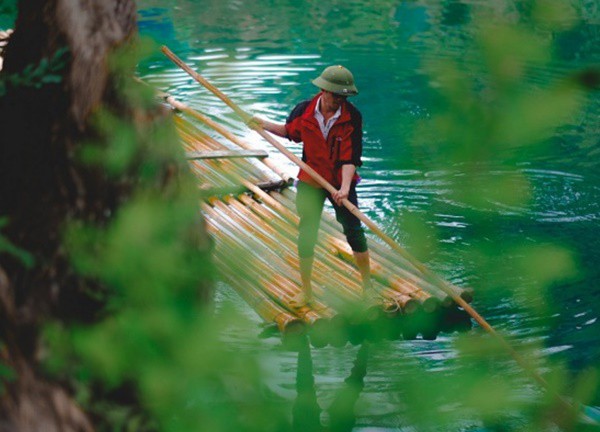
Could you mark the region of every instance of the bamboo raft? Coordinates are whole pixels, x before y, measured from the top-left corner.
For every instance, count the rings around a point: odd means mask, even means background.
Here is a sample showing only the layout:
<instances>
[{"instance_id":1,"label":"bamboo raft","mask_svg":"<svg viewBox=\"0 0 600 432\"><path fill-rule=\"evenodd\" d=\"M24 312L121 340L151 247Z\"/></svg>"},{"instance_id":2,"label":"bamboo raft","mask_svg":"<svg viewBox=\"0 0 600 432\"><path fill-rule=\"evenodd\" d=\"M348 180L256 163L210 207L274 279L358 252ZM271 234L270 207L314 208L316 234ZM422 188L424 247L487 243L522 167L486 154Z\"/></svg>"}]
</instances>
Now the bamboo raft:
<instances>
[{"instance_id":1,"label":"bamboo raft","mask_svg":"<svg viewBox=\"0 0 600 432\"><path fill-rule=\"evenodd\" d=\"M311 307L294 305L293 298L302 291L296 247L298 231L298 218L295 212L295 191L288 176L268 158L268 153L253 148L216 122L167 95L163 95L166 102L176 111L175 122L191 168L197 178L204 197L201 206L209 231L215 241L214 260L222 279L235 290L266 323L275 325L285 338L308 331L314 346L336 345L341 346L348 342L359 343L364 339L377 337L434 340L440 332L464 331L471 328L471 321L467 313L457 306L451 297L437 286L437 279L425 274L411 262L395 254L384 245L369 238L372 283L378 296L367 305L363 305L361 277L354 264L352 252L334 216L325 210L316 247L313 274L313 288L316 300ZM451 286L456 293L468 303L472 300L472 290ZM216 138L214 132L226 139L227 144Z\"/></svg>"}]
</instances>

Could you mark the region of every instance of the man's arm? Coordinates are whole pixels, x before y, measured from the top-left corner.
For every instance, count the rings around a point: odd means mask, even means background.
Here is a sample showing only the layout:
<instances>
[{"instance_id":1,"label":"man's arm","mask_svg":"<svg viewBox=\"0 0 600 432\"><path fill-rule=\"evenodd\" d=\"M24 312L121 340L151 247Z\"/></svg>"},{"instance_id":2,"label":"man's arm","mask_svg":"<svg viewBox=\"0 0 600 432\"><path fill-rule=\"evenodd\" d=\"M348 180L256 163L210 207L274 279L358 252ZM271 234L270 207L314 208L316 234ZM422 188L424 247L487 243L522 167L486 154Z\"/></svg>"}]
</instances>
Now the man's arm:
<instances>
[{"instance_id":1,"label":"man's arm","mask_svg":"<svg viewBox=\"0 0 600 432\"><path fill-rule=\"evenodd\" d=\"M256 122L260 127L267 131L280 137L287 137L287 133L286 129L285 124L277 123L255 117L253 116L248 125L254 129L252 122Z\"/></svg>"},{"instance_id":2,"label":"man's arm","mask_svg":"<svg viewBox=\"0 0 600 432\"><path fill-rule=\"evenodd\" d=\"M311 101L305 101L296 105L288 117L285 123L276 123L260 118L254 116L248 115L245 121L248 126L254 129L259 127L275 135L297 142L301 142L301 133L299 128L300 124L300 116L303 114L310 102Z\"/></svg>"}]
</instances>

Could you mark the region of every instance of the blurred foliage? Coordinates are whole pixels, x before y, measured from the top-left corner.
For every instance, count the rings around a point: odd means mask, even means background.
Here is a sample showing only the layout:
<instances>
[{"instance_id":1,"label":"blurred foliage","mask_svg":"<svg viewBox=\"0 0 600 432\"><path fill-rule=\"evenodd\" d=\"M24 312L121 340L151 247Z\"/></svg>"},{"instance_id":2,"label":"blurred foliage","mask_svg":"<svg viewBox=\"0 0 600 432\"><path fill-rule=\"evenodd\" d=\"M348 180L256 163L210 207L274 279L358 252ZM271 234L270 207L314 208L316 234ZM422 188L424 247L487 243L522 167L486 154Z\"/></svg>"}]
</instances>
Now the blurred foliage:
<instances>
[{"instance_id":1,"label":"blurred foliage","mask_svg":"<svg viewBox=\"0 0 600 432\"><path fill-rule=\"evenodd\" d=\"M586 107L588 91L595 87L578 78L582 74L579 70L567 71L560 79L549 79L536 72L552 66L558 35L573 28L580 21L578 2L566 1L495 1L494 6L471 4L470 34L462 39L463 49L460 56L428 56L424 66L430 78L434 108L429 116L416 125L413 136L415 159L423 172L450 172L446 195L453 202L461 204L462 212L477 233L473 241L463 245L459 255L454 244L455 256L473 266L472 274L495 275L495 279L476 280L478 296L487 296L491 307L503 307L515 314L519 310L532 319L539 318L536 327L548 328L556 305L550 297L550 288L580 278L580 264L576 255L567 247L547 239L506 241L502 232L503 224L498 214L489 210L495 206L502 208L527 208L534 193L522 166L534 155L548 151L559 128L573 123ZM532 369L544 371L549 380L549 392L538 394L540 388L532 388L529 397L522 397L529 382L509 364L505 348L492 338L475 333L458 338L456 346L459 353L451 381L460 383L460 390L438 379L407 383L409 413L415 422L433 428L423 403L453 400L461 410L474 413L491 430L553 430L558 423L564 430L579 430L573 413L566 412L551 395L555 393L572 397L576 412L579 403L591 403L598 388L595 370L586 370L577 377L572 377L562 362L539 356L544 349L542 343L527 343L509 338ZM455 35L449 32L431 40L428 49L440 51ZM511 323L498 323L502 331L511 332ZM521 280L526 284L515 289L508 281ZM590 74L598 78L600 70L591 68L582 75ZM416 240L413 250L420 251L419 236L415 234ZM434 203L431 209L432 214L439 210ZM519 418L507 421L517 413Z\"/></svg>"},{"instance_id":2,"label":"blurred foliage","mask_svg":"<svg viewBox=\"0 0 600 432\"><path fill-rule=\"evenodd\" d=\"M32 267L34 263L34 258L31 254L24 250L18 247L13 244L0 232L0 254L4 253L9 254L15 257L20 260L22 264L28 268ZM0 231L8 224L8 220L5 216L0 219Z\"/></svg>"},{"instance_id":3,"label":"blurred foliage","mask_svg":"<svg viewBox=\"0 0 600 432\"><path fill-rule=\"evenodd\" d=\"M0 363L0 395L2 395L5 390L4 383L9 382L15 379L16 375L14 370L1 362ZM4 349L4 344L0 341L0 351Z\"/></svg>"},{"instance_id":4,"label":"blurred foliage","mask_svg":"<svg viewBox=\"0 0 600 432\"><path fill-rule=\"evenodd\" d=\"M21 73L17 74L5 74L0 77L0 97L4 95L12 87L29 87L39 89L44 85L61 83L62 79L61 72L67 64L67 57L69 54L68 48L60 48L49 58L44 58L36 65L31 64L25 67Z\"/></svg>"},{"instance_id":5,"label":"blurred foliage","mask_svg":"<svg viewBox=\"0 0 600 432\"><path fill-rule=\"evenodd\" d=\"M214 431L237 430L259 431L284 430L287 423L285 411L263 393L262 373L257 359L235 351L221 340L222 332L230 328L247 328L239 316L225 312L217 315L205 300L213 275L209 244L203 233L199 210L200 196L195 182L187 168L182 149L170 119L163 115L143 117L141 122L131 123L105 106L95 116L96 139L85 144L78 154L82 162L105 170L113 179L127 179L135 185L134 194L119 207L106 227L74 219L65 232L64 242L74 266L83 277L99 281L109 289L103 319L91 326L68 326L58 322L47 326L45 336L50 354L45 357L45 366L51 375L71 383L82 405L95 415L98 430L153 430L176 431L207 430ZM116 80L122 104L132 103L140 113L156 104L151 90L129 78L141 55L155 47L144 42L114 55L109 64L122 81Z\"/></svg>"}]
</instances>

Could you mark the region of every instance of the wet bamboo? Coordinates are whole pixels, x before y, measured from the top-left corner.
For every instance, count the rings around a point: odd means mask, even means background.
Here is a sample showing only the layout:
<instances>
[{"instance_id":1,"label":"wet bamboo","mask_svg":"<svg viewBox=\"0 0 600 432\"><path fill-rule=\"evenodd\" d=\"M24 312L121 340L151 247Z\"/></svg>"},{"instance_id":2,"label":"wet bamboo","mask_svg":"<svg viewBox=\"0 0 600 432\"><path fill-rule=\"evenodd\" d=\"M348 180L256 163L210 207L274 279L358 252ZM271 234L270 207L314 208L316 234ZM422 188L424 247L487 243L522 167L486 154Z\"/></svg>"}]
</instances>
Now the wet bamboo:
<instances>
[{"instance_id":1,"label":"wet bamboo","mask_svg":"<svg viewBox=\"0 0 600 432\"><path fill-rule=\"evenodd\" d=\"M280 308L278 309L269 299L265 294L257 290L247 288L243 280L234 278L230 275L226 275L222 277L229 285L235 288L238 293L261 318L266 322L275 323L282 334L300 334L304 331L301 326L303 324L301 319ZM214 258L218 265L220 258Z\"/></svg>"},{"instance_id":2,"label":"wet bamboo","mask_svg":"<svg viewBox=\"0 0 600 432\"><path fill-rule=\"evenodd\" d=\"M306 315L303 317L306 322L310 323L311 343L316 347L322 347L329 343L340 346L345 343L342 331L341 335L337 324L329 323L331 318L335 318L333 311L324 305L316 302L315 312L306 307L299 308L293 311L301 317L304 310ZM233 242L239 250L247 249L250 242L248 238L241 237L246 233L243 229L241 230L230 220L224 218L218 211L212 212L208 209L204 209L207 215L209 226L213 227L222 224L227 224L229 228L221 228L218 232L219 237L227 236L227 242ZM298 291L299 275L294 275L295 272L288 268L285 278L278 275L269 267L263 265L261 269L254 268L247 270L256 275L256 271L265 273L272 274L271 281L276 284L284 290L294 291L290 294L294 294ZM260 254L263 259L276 266L280 269L286 264L286 260L276 261L280 257ZM265 250L260 250L263 244L259 243L253 247L252 253L261 252L265 252ZM265 287L268 295L273 297L273 287ZM318 315L317 319L310 319L311 315L316 317L317 313L318 310ZM289 303L289 297L286 299L279 299ZM294 282L287 281L286 278L294 279ZM267 249L268 253L273 251Z\"/></svg>"},{"instance_id":3,"label":"wet bamboo","mask_svg":"<svg viewBox=\"0 0 600 432\"><path fill-rule=\"evenodd\" d=\"M243 228L235 223L240 223L240 220L234 218L223 209L224 204L214 200L215 207L211 209L205 206L204 211L211 216L210 223L222 226L225 225L230 233L231 240L237 244L240 249L248 246L252 241L252 237L247 235L247 226ZM286 261L279 258L285 251L281 250L274 254L274 248L266 248L259 242L253 242L253 253L260 251L260 258L256 257L254 273L257 269L264 272L273 273L273 266L286 271L287 275L293 274L292 269L288 268ZM280 288L275 288L276 293L282 288L288 291L289 295L287 298L278 298L289 307L291 297L300 292L299 286L296 282L296 289L290 291L289 284L282 286L281 279L275 278L274 283ZM325 317L330 317L333 313L324 305L318 302L316 310ZM229 217L229 220L218 215L223 214ZM266 265L267 260L271 265ZM293 312L298 312L295 308ZM215 222L218 219L220 223ZM306 312L300 311L301 314Z\"/></svg>"},{"instance_id":4,"label":"wet bamboo","mask_svg":"<svg viewBox=\"0 0 600 432\"><path fill-rule=\"evenodd\" d=\"M281 287L281 281L275 276L275 272L263 262L255 257L247 257L243 260L238 260L236 263L240 270L244 270L244 274L250 274L259 275L254 277L260 290L266 295L286 309L298 316L306 323L310 325L315 325L321 320L329 318L332 314L323 304L320 309L322 313L318 313L305 306L290 310L289 305L294 293ZM230 257L240 253L240 247L239 243L235 241L233 236L219 235L222 249ZM210 227L215 228L214 234L223 233L227 230L214 218L207 221ZM246 277L244 279L248 285L252 285ZM272 275L270 278L266 275Z\"/></svg>"},{"instance_id":5,"label":"wet bamboo","mask_svg":"<svg viewBox=\"0 0 600 432\"><path fill-rule=\"evenodd\" d=\"M241 217L240 223L246 223L248 229L255 229L261 227L268 232L269 239L262 239L273 248L279 247L285 244L288 251L295 249L295 243L289 238L283 235L278 229L267 223L267 221L262 219L243 204L232 197L226 197L225 200L230 207L238 211ZM327 269L337 270L339 282L343 282L342 285L352 289L357 295L362 290L359 284L356 283L358 273L353 267L332 256L326 257L326 261L321 269L324 273ZM411 297L400 294L396 295L387 291L383 297L382 306L385 311L395 310L399 307L403 310L410 312L414 311L415 306L411 304L414 301ZM342 275L352 273L353 277L347 279ZM257 233L258 236L265 233Z\"/></svg>"},{"instance_id":6,"label":"wet bamboo","mask_svg":"<svg viewBox=\"0 0 600 432\"><path fill-rule=\"evenodd\" d=\"M298 265L295 254L292 250L290 243L283 243L274 238L271 238L263 232L260 234L264 244L269 246L264 252L266 256L274 253L275 257L271 259L282 259L291 267L295 269ZM244 235L249 230L256 229L256 226L250 225L246 219L236 217L230 213L225 213L225 215L231 218L235 218L236 222L244 226L244 230L241 230L240 227L235 227L238 231L238 235ZM330 278L326 271L319 269L315 273L315 281L321 284L325 282L329 284L333 283L334 279ZM358 295L354 292L346 290L344 296L346 298ZM294 271L296 283L300 283L299 275ZM319 296L323 294L322 290L318 287L315 293ZM221 211L227 211L221 206L217 204L217 206ZM351 281L345 281L349 284L355 283Z\"/></svg>"},{"instance_id":7,"label":"wet bamboo","mask_svg":"<svg viewBox=\"0 0 600 432\"><path fill-rule=\"evenodd\" d=\"M245 188L255 193L260 193L262 192L260 188L256 186L256 183L263 182L266 178L255 178L248 180L247 175L247 171L243 171L235 161L227 160L223 161L211 160L206 160L200 166L200 161L189 161L193 165L202 167L206 170L211 169L213 170L213 177L216 176L220 178L224 184L240 184ZM222 173L224 172L228 172L227 176ZM235 179L240 180L235 182L231 179ZM221 167L224 169L219 169Z\"/></svg>"},{"instance_id":8,"label":"wet bamboo","mask_svg":"<svg viewBox=\"0 0 600 432\"><path fill-rule=\"evenodd\" d=\"M283 283L282 279L273 268L268 267L263 261L255 260L251 262L237 264L248 273L259 273L258 279L260 286L264 287L265 291L269 295L282 306L299 317L306 323L311 326L318 325L319 321L330 318L327 313L327 307L321 304L318 305L319 312L310 308L305 305L301 305L296 308L290 308L290 305L295 295L300 292L298 287Z\"/></svg>"},{"instance_id":9,"label":"wet bamboo","mask_svg":"<svg viewBox=\"0 0 600 432\"><path fill-rule=\"evenodd\" d=\"M261 158L266 157L266 152L259 150L215 150L211 151L206 150L202 151L186 152L186 160L227 159Z\"/></svg>"},{"instance_id":10,"label":"wet bamboo","mask_svg":"<svg viewBox=\"0 0 600 432\"><path fill-rule=\"evenodd\" d=\"M192 167L192 171L196 172L196 175L201 175L201 180L205 181L208 180L214 186L223 186L227 185L234 186L239 184L239 182L234 181L233 177L224 175L225 170L219 169L219 161L189 161L189 165ZM179 132L184 142L188 144L188 148L196 150L206 148L208 147L201 147L199 142L195 141L192 143L189 141L193 140L187 133L180 130Z\"/></svg>"},{"instance_id":11,"label":"wet bamboo","mask_svg":"<svg viewBox=\"0 0 600 432\"><path fill-rule=\"evenodd\" d=\"M233 143L245 149L251 150L255 150L255 149L238 138L230 132L206 116L188 107L171 96L168 96L164 98L169 104L181 111L197 119L213 129ZM261 161L284 180L289 181L291 177L278 167L273 161L267 157L262 159Z\"/></svg>"},{"instance_id":12,"label":"wet bamboo","mask_svg":"<svg viewBox=\"0 0 600 432\"><path fill-rule=\"evenodd\" d=\"M340 279L339 275L335 278L331 275L329 269L316 268L313 275L316 286L314 287L315 295L321 297L326 294L321 287L328 286L339 298L356 302L361 296L354 290L348 289L355 281L345 279L346 285L340 283ZM297 258L295 253L288 249L283 249L276 243L271 243L271 248L265 248L260 242L256 242L254 248L262 248L266 258L268 255L272 260L282 259L292 268L298 268ZM239 236L247 235L246 231L238 226L232 226L232 230L236 230ZM300 278L296 271L292 271L290 275L294 277L296 283L300 284ZM276 254L271 253L277 247L278 249ZM250 238L246 239L250 242L254 241Z\"/></svg>"},{"instance_id":13,"label":"wet bamboo","mask_svg":"<svg viewBox=\"0 0 600 432\"><path fill-rule=\"evenodd\" d=\"M236 166L225 165L227 168L227 174L224 174L225 170L221 169L224 162L219 162L210 160L212 161L205 161L203 165L205 169L210 171L213 178L216 177L221 185L240 185L248 190L255 191L261 189L256 185L258 179L253 179L249 180L242 177L236 170ZM193 161L192 163L197 163L197 161Z\"/></svg>"},{"instance_id":14,"label":"wet bamboo","mask_svg":"<svg viewBox=\"0 0 600 432\"><path fill-rule=\"evenodd\" d=\"M222 276L250 306L266 322L271 322L275 323L282 334L298 334L302 333L302 321L297 317L284 310L284 309L274 305L265 294L251 286L249 287L246 279L240 279L223 271ZM224 267L225 265L217 255L214 259Z\"/></svg>"},{"instance_id":15,"label":"wet bamboo","mask_svg":"<svg viewBox=\"0 0 600 432\"><path fill-rule=\"evenodd\" d=\"M220 159L218 160L227 172L227 167L231 167L235 169L235 171L240 173L244 178L248 179L255 178L260 179L261 182L274 181L273 176L265 171L260 169L257 165L252 163L248 159L243 159L231 160L233 161ZM228 150L228 147L225 146L206 135L200 135L203 143L204 141L207 145L206 147L213 151Z\"/></svg>"},{"instance_id":16,"label":"wet bamboo","mask_svg":"<svg viewBox=\"0 0 600 432\"><path fill-rule=\"evenodd\" d=\"M252 182L264 182L270 180L267 174L258 170L250 172L239 164L239 161L218 159L213 160L193 161L189 163L201 163L218 169L221 173L228 173L228 177L234 177L230 174L236 174L237 177L245 179ZM200 147L196 147L197 150Z\"/></svg>"},{"instance_id":17,"label":"wet bamboo","mask_svg":"<svg viewBox=\"0 0 600 432\"><path fill-rule=\"evenodd\" d=\"M272 211L265 205L261 204L248 195L243 194L238 196L238 199L260 217L264 220L269 220L275 227L277 229L291 239L296 239L298 234L297 228L284 219L277 213Z\"/></svg>"},{"instance_id":18,"label":"wet bamboo","mask_svg":"<svg viewBox=\"0 0 600 432\"><path fill-rule=\"evenodd\" d=\"M432 299L425 306L428 312L433 312L437 307L440 301L447 303L449 296L438 288L428 283L414 274L402 269L402 272L405 279L399 277L388 269L378 263L378 255L374 253L371 257L371 274L375 277L387 283L403 294L408 294L422 302L431 297ZM332 250L333 254L341 254L347 262L353 262L354 260L352 251L345 241L338 240L341 235L336 231L337 236L330 232L336 229L332 227L331 230L326 231L325 245ZM281 194L276 192L271 192L270 195L279 202L283 204L289 209L292 205L288 199ZM421 287L421 284L429 289L425 292ZM440 300L433 300L434 294ZM415 284L410 283L409 280L415 282Z\"/></svg>"},{"instance_id":19,"label":"wet bamboo","mask_svg":"<svg viewBox=\"0 0 600 432\"><path fill-rule=\"evenodd\" d=\"M261 219L272 223L279 234L285 233L286 240L291 240L297 238L297 232L292 229L291 225L286 223L281 219L274 217L275 214L266 209L265 206L259 204L247 195L241 195L239 198L249 209L258 215ZM396 291L392 292L386 289L384 298L388 298L393 302L398 304L406 313L410 313L414 311L416 307L414 299L408 295ZM347 268L338 270L347 273L351 270L357 271L354 268L346 263ZM325 252L322 254L326 257L331 254ZM334 258L338 267L341 263ZM389 310L391 305L383 305Z\"/></svg>"},{"instance_id":20,"label":"wet bamboo","mask_svg":"<svg viewBox=\"0 0 600 432\"><path fill-rule=\"evenodd\" d=\"M178 122L178 130L180 134L188 144L188 151L207 150L211 150L215 151L229 149L227 147L197 129L188 122ZM225 172L235 171L239 173L241 177L253 183L265 182L271 180L267 173L259 169L256 165L244 160L229 161L227 160L219 160L218 163L222 164Z\"/></svg>"}]
</instances>

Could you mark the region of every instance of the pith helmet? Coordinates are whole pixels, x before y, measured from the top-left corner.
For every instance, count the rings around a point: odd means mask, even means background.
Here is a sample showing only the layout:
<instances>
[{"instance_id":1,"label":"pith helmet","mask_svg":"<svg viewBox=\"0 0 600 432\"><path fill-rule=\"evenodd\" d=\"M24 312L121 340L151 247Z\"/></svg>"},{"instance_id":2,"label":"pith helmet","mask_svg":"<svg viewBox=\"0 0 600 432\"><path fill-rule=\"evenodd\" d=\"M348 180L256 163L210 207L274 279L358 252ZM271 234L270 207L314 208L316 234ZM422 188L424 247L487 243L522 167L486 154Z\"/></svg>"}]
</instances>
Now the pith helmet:
<instances>
[{"instance_id":1,"label":"pith helmet","mask_svg":"<svg viewBox=\"0 0 600 432\"><path fill-rule=\"evenodd\" d=\"M320 76L311 81L313 84L322 89L333 93L345 96L352 96L358 94L358 91L354 83L354 79L352 73L346 68L340 65L336 65L334 66L330 66L323 70Z\"/></svg>"}]
</instances>

